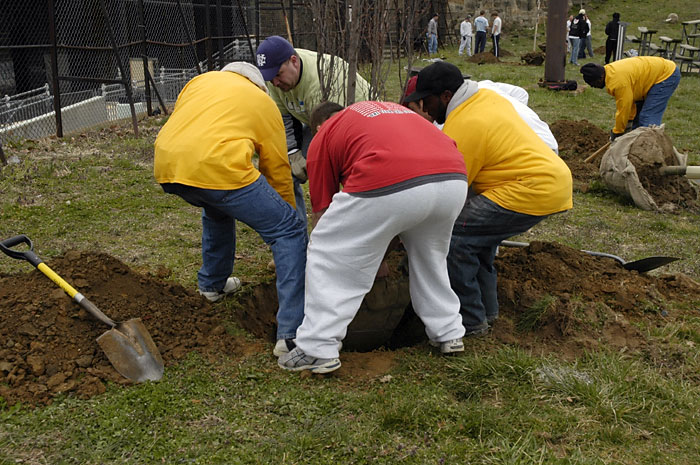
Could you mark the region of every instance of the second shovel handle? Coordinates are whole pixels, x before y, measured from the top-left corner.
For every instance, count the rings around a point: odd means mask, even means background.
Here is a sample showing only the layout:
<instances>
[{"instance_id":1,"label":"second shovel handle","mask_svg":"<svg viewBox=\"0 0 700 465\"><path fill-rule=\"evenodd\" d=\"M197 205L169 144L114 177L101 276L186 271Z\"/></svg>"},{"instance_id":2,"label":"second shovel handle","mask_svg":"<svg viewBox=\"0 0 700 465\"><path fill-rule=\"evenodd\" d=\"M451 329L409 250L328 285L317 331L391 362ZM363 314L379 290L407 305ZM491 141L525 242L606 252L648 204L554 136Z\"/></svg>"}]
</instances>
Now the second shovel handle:
<instances>
[{"instance_id":1,"label":"second shovel handle","mask_svg":"<svg viewBox=\"0 0 700 465\"><path fill-rule=\"evenodd\" d=\"M606 150L610 146L610 142L607 142L606 144L601 147L583 161L587 163L592 161Z\"/></svg>"}]
</instances>

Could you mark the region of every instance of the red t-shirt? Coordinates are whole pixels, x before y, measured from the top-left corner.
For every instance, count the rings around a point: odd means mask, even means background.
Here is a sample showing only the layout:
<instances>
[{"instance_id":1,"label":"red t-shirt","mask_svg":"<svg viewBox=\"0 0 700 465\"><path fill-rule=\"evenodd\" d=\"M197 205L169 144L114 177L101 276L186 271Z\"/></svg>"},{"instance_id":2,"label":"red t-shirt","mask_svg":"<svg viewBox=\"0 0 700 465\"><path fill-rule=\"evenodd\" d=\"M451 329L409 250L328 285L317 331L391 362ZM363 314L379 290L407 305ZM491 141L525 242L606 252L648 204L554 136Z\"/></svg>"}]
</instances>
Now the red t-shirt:
<instances>
[{"instance_id":1,"label":"red t-shirt","mask_svg":"<svg viewBox=\"0 0 700 465\"><path fill-rule=\"evenodd\" d=\"M435 126L414 112L396 103L367 101L354 104L334 115L323 124L309 146L307 161L310 194L313 212L325 210L342 183L344 192L351 193L367 192L404 182L418 177L451 173L466 175L465 162L454 141L445 135Z\"/></svg>"}]
</instances>

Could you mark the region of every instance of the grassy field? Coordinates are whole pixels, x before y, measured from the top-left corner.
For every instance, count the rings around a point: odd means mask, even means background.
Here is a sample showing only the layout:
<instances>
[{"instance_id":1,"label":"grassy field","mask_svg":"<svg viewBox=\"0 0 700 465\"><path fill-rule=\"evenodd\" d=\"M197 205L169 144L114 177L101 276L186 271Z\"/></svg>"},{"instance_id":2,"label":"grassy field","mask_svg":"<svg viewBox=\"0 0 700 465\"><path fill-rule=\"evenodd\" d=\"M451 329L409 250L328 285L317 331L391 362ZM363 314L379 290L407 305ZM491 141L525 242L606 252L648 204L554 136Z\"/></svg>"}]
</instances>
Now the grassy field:
<instances>
[{"instance_id":1,"label":"grassy field","mask_svg":"<svg viewBox=\"0 0 700 465\"><path fill-rule=\"evenodd\" d=\"M494 464L697 464L700 453L700 352L667 366L656 364L640 353L603 349L572 360L532 353L485 338L467 341L467 354L452 358L437 357L423 346L396 350L389 376L351 381L301 376L280 371L269 350L212 364L193 352L183 364L167 369L163 381L128 387L109 385L106 393L88 400L61 397L51 405L34 409L22 405L8 406L0 397L0 464L212 463L233 464L263 463ZM21 161L0 169L0 238L25 233L34 240L37 253L48 261L70 249L106 251L139 271L167 267L174 282L194 288L200 261L200 212L174 196L165 195L152 177L152 144L164 118L144 120L140 137L134 137L128 123L55 140L26 141L5 147L6 156ZM684 258L664 268L664 272L681 272L700 280L700 216L692 213L670 214L643 211L600 189L574 195L574 210L547 220L517 239L557 241L578 248L611 252L630 260L650 255L676 255ZM613 123L614 101L604 90L587 89L580 93L552 92L536 86L545 68L519 65L519 55L532 49L532 30L502 38L502 47L514 53L505 63L478 65L459 59L455 45L440 53L477 79L511 82L530 91L530 104L546 122L585 119L608 131ZM667 1L662 4L645 0L585 2L593 23L594 47L603 45L602 29L613 11L619 11L632 28L646 26L680 38L680 26L662 22L672 10L685 19L700 19L700 5L697 1ZM666 129L678 149L689 154L692 163L700 163L700 133L697 122L700 111L700 76L684 76L665 116ZM240 226L235 273L249 281L269 279L269 250L251 230ZM700 314L662 327L639 327L658 348L700 344ZM0 273L26 273L32 268L27 263L0 257ZM387 88L398 99L400 84L394 72ZM567 78L582 81L576 67L567 67ZM233 308L233 302L223 301L221 308Z\"/></svg>"}]
</instances>

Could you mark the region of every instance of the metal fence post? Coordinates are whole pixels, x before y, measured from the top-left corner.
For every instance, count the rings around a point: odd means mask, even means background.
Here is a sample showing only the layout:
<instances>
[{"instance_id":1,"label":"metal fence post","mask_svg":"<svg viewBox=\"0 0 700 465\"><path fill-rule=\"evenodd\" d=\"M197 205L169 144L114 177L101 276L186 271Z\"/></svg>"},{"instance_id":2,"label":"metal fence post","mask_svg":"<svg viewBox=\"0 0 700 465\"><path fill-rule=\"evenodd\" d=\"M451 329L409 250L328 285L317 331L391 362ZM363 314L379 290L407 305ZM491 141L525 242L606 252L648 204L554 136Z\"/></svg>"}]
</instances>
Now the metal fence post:
<instances>
[{"instance_id":1,"label":"metal fence post","mask_svg":"<svg viewBox=\"0 0 700 465\"><path fill-rule=\"evenodd\" d=\"M142 42L142 58L143 66L144 84L148 117L153 115L152 107L150 83L147 77L149 70L148 66L147 43L147 36L145 18L145 12L143 0L138 0L139 24L138 28L140 29Z\"/></svg>"},{"instance_id":2,"label":"metal fence post","mask_svg":"<svg viewBox=\"0 0 700 465\"><path fill-rule=\"evenodd\" d=\"M132 123L135 135L137 138L139 135L138 127L131 85L128 78L120 58L116 41L110 20L105 0L100 1L111 45L113 49L117 63L119 71L122 77L122 83L125 87L130 107L132 118Z\"/></svg>"},{"instance_id":3,"label":"metal fence post","mask_svg":"<svg viewBox=\"0 0 700 465\"><path fill-rule=\"evenodd\" d=\"M206 29L205 27L206 40L205 44L207 63L207 70L211 72L214 68L212 53L212 39L210 7L210 0L205 0L205 13Z\"/></svg>"},{"instance_id":4,"label":"metal fence post","mask_svg":"<svg viewBox=\"0 0 700 465\"><path fill-rule=\"evenodd\" d=\"M252 46L251 39L249 33L248 33L246 17L242 8L240 0L236 0L237 2L239 13L243 21L244 32L246 36L247 42L250 50L252 62L255 63L255 52ZM291 40L291 35L290 38Z\"/></svg>"},{"instance_id":5,"label":"metal fence post","mask_svg":"<svg viewBox=\"0 0 700 465\"><path fill-rule=\"evenodd\" d=\"M176 0L180 17L182 22L182 25L191 49L195 59L195 63L198 74L203 74L198 60L196 49L193 42L190 32L188 28L181 2L180 0Z\"/></svg>"},{"instance_id":6,"label":"metal fence post","mask_svg":"<svg viewBox=\"0 0 700 465\"><path fill-rule=\"evenodd\" d=\"M223 32L223 16L221 0L216 0L217 29L218 47L218 51L219 69L222 69L224 66L224 55Z\"/></svg>"},{"instance_id":7,"label":"metal fence post","mask_svg":"<svg viewBox=\"0 0 700 465\"><path fill-rule=\"evenodd\" d=\"M61 110L60 91L58 75L57 52L57 43L55 21L55 8L53 0L47 0L48 5L49 23L49 33L51 42L50 57L52 73L54 110L56 123L56 135L59 139L63 137L63 130Z\"/></svg>"}]
</instances>

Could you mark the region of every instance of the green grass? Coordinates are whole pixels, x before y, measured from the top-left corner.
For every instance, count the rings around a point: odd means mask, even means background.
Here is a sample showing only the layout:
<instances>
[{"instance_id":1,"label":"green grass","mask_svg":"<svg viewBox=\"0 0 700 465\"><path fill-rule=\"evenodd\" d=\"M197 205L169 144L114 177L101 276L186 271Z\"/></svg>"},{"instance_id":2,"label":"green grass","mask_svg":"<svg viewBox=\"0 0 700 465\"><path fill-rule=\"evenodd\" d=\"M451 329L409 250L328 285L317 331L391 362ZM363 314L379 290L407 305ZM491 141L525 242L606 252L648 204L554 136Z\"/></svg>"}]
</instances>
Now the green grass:
<instances>
[{"instance_id":1,"label":"green grass","mask_svg":"<svg viewBox=\"0 0 700 465\"><path fill-rule=\"evenodd\" d=\"M390 379L371 378L350 383L334 378L306 378L280 371L268 353L209 363L193 352L185 362L167 369L163 381L125 388L110 384L106 393L88 400L64 397L45 407L8 406L0 398L0 464L194 463L199 464L305 463L408 464L697 464L700 425L700 315L655 326L640 324L639 329L658 347L658 353L600 350L571 361L532 353L492 340L468 341L465 356L442 359L421 346L398 350ZM101 130L59 140L29 141L5 146L6 157L17 156L22 162L0 168L0 237L29 234L40 257L50 259L72 249L104 251L143 271L163 266L173 271L169 279L193 288L200 261L200 212L174 196L165 195L152 177L152 143L164 118L146 120L139 138L132 136L127 121L119 131ZM700 279L700 216L688 213L675 214L644 212L599 186L586 193L575 193L573 211L549 218L518 239L556 241L573 247L612 253L632 260L651 255L672 255L684 258L662 269ZM606 130L613 123L614 101L603 90L587 89L581 93L552 92L536 86L545 68L519 65L519 54L532 49L532 30L521 29L516 36L505 34L502 47L516 54L504 63L481 66L458 60L456 46L440 51L476 79L502 80L526 87L531 105L545 121L585 119ZM614 10L635 27L645 25L680 38L680 27L662 22L669 11L700 19L699 2L667 1L660 13L658 1L588 1L585 6L593 20L594 46L603 45L602 28ZM665 115L666 129L678 149L689 154L692 163L700 163L700 133L695 122L700 111L700 76L684 76ZM269 280L269 249L250 228L239 226L236 273L249 281ZM27 273L31 265L4 257L0 262L1 273ZM525 313L526 328L535 331L547 301ZM387 97L397 99L400 85L394 68ZM567 78L581 80L575 68L567 68ZM663 310L648 306L641 309L651 315Z\"/></svg>"}]
</instances>

